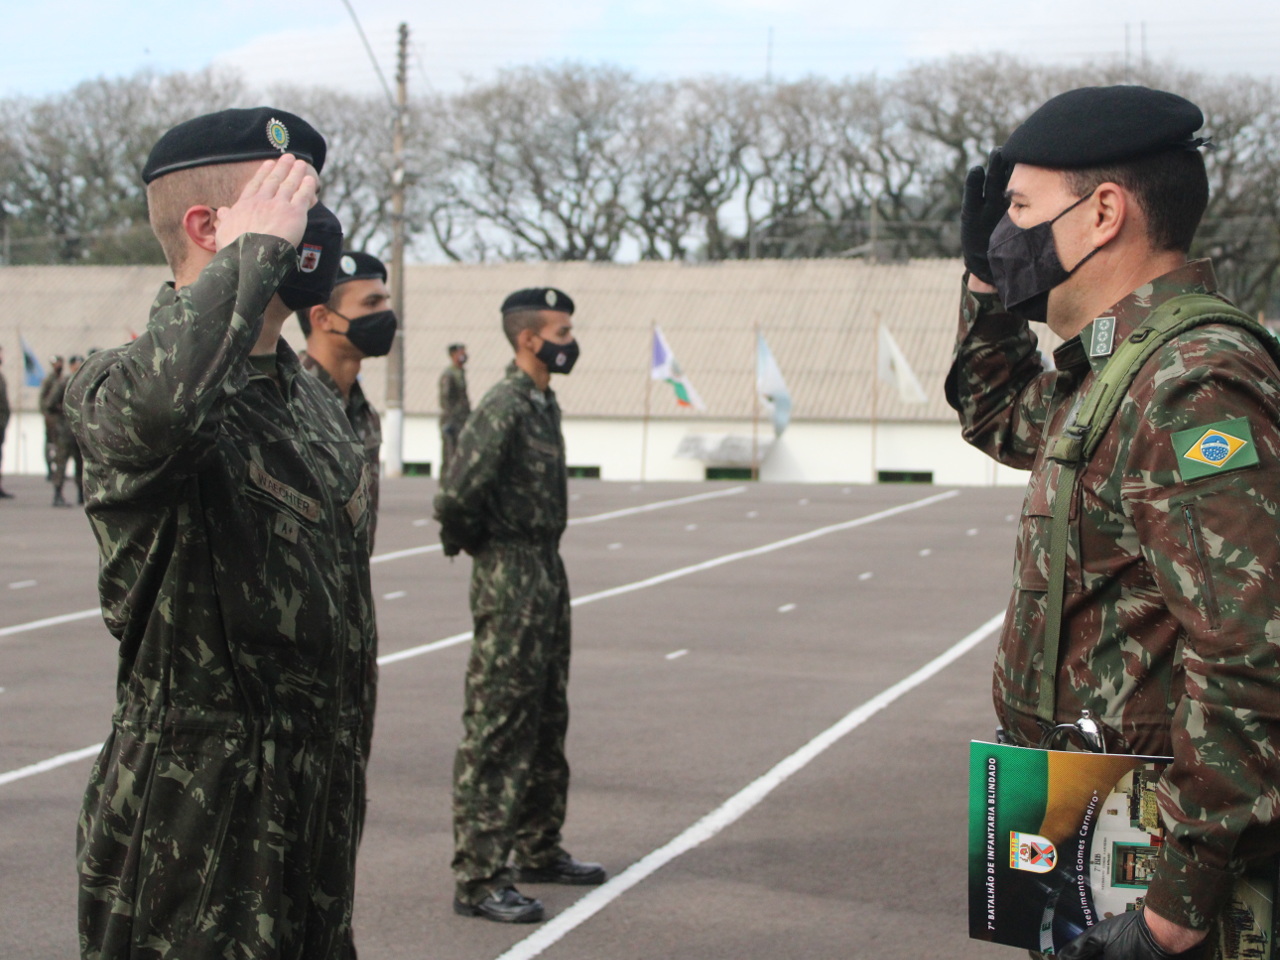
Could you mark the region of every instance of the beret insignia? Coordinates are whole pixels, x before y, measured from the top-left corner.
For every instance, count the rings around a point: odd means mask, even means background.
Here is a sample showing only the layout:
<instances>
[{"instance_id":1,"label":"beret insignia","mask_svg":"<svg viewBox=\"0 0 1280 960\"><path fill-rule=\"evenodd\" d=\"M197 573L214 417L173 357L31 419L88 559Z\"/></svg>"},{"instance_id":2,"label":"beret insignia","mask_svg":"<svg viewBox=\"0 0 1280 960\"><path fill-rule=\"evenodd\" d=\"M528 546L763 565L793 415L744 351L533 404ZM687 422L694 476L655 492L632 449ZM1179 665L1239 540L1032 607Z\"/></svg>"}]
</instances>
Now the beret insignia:
<instances>
[{"instance_id":1,"label":"beret insignia","mask_svg":"<svg viewBox=\"0 0 1280 960\"><path fill-rule=\"evenodd\" d=\"M340 265L343 272L350 275L354 275L357 270L355 259L349 255L344 255L340 261Z\"/></svg>"},{"instance_id":2,"label":"beret insignia","mask_svg":"<svg viewBox=\"0 0 1280 960\"><path fill-rule=\"evenodd\" d=\"M286 151L290 138L289 132L284 123L273 117L267 122L266 131L270 144L282 153Z\"/></svg>"}]
</instances>

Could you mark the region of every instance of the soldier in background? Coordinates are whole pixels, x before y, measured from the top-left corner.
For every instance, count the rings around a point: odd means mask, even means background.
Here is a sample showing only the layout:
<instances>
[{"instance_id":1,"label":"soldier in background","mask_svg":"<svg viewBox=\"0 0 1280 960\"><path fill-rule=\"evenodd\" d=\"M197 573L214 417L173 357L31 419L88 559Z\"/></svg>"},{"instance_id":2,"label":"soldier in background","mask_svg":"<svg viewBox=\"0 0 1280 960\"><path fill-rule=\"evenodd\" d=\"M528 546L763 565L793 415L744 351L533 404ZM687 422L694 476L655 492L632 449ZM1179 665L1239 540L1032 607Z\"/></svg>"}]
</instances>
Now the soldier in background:
<instances>
[{"instance_id":1,"label":"soldier in background","mask_svg":"<svg viewBox=\"0 0 1280 960\"><path fill-rule=\"evenodd\" d=\"M391 310L386 267L377 257L361 252L348 252L341 257L333 292L328 302L299 310L297 317L308 347L299 357L303 369L317 378L343 405L349 422L363 445L367 463L371 504L370 544L373 548L379 499L381 431L379 415L363 393L359 380L362 361L367 358L385 356L391 348L397 328L396 314Z\"/></svg>"},{"instance_id":2,"label":"soldier in background","mask_svg":"<svg viewBox=\"0 0 1280 960\"><path fill-rule=\"evenodd\" d=\"M49 406L50 398L55 387L61 379L64 367L64 361L62 355L54 355L49 360L50 368L39 387L38 406L44 419L45 431L45 446L46 478L49 482L53 482L53 466L55 455L54 441L57 431L57 424L55 416Z\"/></svg>"},{"instance_id":3,"label":"soldier in background","mask_svg":"<svg viewBox=\"0 0 1280 960\"><path fill-rule=\"evenodd\" d=\"M74 473L77 495L77 504L84 505L83 476L84 463L82 453L68 422L65 409L65 395L69 381L83 363L83 358L77 355L69 358L67 372L54 383L43 403L46 421L47 448L51 456L49 480L53 487L52 507L68 507L73 506L65 498L63 492L68 461L74 460Z\"/></svg>"},{"instance_id":4,"label":"soldier in background","mask_svg":"<svg viewBox=\"0 0 1280 960\"><path fill-rule=\"evenodd\" d=\"M3 449L5 436L11 413L7 390L7 384L2 372L0 372L0 466L3 462ZM13 494L6 492L0 485L0 499L12 498ZM0 346L0 368L3 364L3 348Z\"/></svg>"},{"instance_id":5,"label":"soldier in background","mask_svg":"<svg viewBox=\"0 0 1280 960\"><path fill-rule=\"evenodd\" d=\"M516 354L503 379L486 394L460 434L456 453L434 502L446 556L465 550L473 557L470 597L475 630L465 686L464 736L456 757L454 774L455 912L501 922L537 922L545 916L541 902L518 893L513 883L601 884L607 877L602 865L577 861L560 846L570 772L563 751L568 721L567 689L570 653L570 595L558 546L567 521L566 465L559 407L549 384L551 372L569 373L579 353L571 322L574 304L567 294L549 287L513 292L502 305L502 327Z\"/></svg>"},{"instance_id":6,"label":"soldier in background","mask_svg":"<svg viewBox=\"0 0 1280 960\"><path fill-rule=\"evenodd\" d=\"M340 405L317 379L304 373L279 331L292 312L329 300L342 248L338 219L314 199L326 142L309 124L290 113L264 108L223 110L178 124L158 140L143 169L151 223L175 277L157 294L146 329L135 341L90 356L67 390L67 412L86 455L87 511L100 548L100 601L108 628L121 644L113 727L91 772L77 833L80 948L84 960L221 960L230 956L291 960L351 960L355 859L365 810L365 782L376 682L376 634L369 571L369 493L365 454Z\"/></svg>"},{"instance_id":7,"label":"soldier in background","mask_svg":"<svg viewBox=\"0 0 1280 960\"><path fill-rule=\"evenodd\" d=\"M1280 610L1280 545L1275 518L1280 496L1280 377L1270 335L1219 322L1188 329L1163 345L1142 366L1074 488L1059 487L1070 453L1058 444L1085 395L1120 345L1159 308L1187 294L1216 295L1212 265L1186 256L1208 200L1200 110L1179 96L1132 85L1069 91L1042 105L966 183L961 235L968 274L947 398L959 412L966 439L1004 464L1032 471L1019 532L1015 590L997 653L994 682L997 716L1011 742L1035 747L1055 724L1072 724L1087 708L1111 752L1172 756L1157 789L1166 836L1142 909L1105 918L1057 953L1061 958L1125 960L1202 956L1206 931L1226 904L1247 861L1280 852L1280 661L1276 656ZM1046 666L1050 559L1054 549L1067 550L1058 662ZM1028 320L1041 321L1066 341L1054 352L1057 371L1044 370ZM1061 548L1050 545L1054 503L1069 495L1069 534Z\"/></svg>"},{"instance_id":8,"label":"soldier in background","mask_svg":"<svg viewBox=\"0 0 1280 960\"><path fill-rule=\"evenodd\" d=\"M448 348L450 363L441 374L439 381L439 393L441 448L441 463L439 475L442 479L446 475L457 445L458 438L471 410L467 389L465 371L467 359L465 344L453 343Z\"/></svg>"}]
</instances>

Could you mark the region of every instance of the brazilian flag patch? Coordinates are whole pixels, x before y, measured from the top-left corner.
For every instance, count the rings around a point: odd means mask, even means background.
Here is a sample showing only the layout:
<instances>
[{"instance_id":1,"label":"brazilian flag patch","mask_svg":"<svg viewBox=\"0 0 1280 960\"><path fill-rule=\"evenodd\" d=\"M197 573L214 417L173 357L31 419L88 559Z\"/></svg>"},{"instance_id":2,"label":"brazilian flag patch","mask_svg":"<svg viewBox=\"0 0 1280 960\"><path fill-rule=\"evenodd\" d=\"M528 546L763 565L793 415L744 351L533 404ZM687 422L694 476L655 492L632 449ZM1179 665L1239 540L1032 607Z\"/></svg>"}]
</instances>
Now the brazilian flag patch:
<instances>
[{"instance_id":1,"label":"brazilian flag patch","mask_svg":"<svg viewBox=\"0 0 1280 960\"><path fill-rule=\"evenodd\" d=\"M1241 418L1195 427L1172 434L1172 439L1182 479L1190 480L1235 469L1258 464L1259 458L1247 419Z\"/></svg>"}]
</instances>

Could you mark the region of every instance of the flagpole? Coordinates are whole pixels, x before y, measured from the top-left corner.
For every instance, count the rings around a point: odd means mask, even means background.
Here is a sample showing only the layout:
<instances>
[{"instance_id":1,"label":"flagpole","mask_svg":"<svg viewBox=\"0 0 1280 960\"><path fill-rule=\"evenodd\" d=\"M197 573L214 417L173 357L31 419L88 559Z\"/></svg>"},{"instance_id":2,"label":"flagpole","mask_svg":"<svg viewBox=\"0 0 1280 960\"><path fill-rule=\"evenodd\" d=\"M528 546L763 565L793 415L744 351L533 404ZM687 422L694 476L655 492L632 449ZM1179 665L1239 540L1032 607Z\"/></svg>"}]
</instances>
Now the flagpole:
<instances>
[{"instance_id":1,"label":"flagpole","mask_svg":"<svg viewBox=\"0 0 1280 960\"><path fill-rule=\"evenodd\" d=\"M656 321L651 321L649 344L649 362L646 369L646 384L644 406L644 414L642 424L641 480L642 484L646 479L647 457L647 446L651 405L653 348L656 328Z\"/></svg>"},{"instance_id":2,"label":"flagpole","mask_svg":"<svg viewBox=\"0 0 1280 960\"><path fill-rule=\"evenodd\" d=\"M876 368L874 374L871 378L872 384L871 450L871 483L875 485L878 481L877 464L878 399L880 379L880 352L883 348L880 339L880 321L878 310L875 315L877 320L875 336L876 340L876 349L874 355L876 359Z\"/></svg>"},{"instance_id":3,"label":"flagpole","mask_svg":"<svg viewBox=\"0 0 1280 960\"><path fill-rule=\"evenodd\" d=\"M752 481L759 481L759 454L758 433L760 413L760 394L758 380L760 329L758 321L754 326L755 336L755 359L752 382L753 410L752 451Z\"/></svg>"}]
</instances>

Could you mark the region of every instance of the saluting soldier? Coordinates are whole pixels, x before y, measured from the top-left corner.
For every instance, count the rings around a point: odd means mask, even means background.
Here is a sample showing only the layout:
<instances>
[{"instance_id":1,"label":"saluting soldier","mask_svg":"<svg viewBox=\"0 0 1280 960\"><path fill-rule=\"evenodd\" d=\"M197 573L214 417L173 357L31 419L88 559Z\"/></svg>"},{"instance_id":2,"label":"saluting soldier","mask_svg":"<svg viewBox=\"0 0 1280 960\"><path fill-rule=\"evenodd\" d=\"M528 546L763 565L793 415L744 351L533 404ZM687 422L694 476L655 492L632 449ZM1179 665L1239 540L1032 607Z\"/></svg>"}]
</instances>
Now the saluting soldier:
<instances>
[{"instance_id":1,"label":"saluting soldier","mask_svg":"<svg viewBox=\"0 0 1280 960\"><path fill-rule=\"evenodd\" d=\"M369 572L369 473L362 445L330 391L303 370L279 333L290 312L329 300L341 249L341 227L315 197L326 144L316 129L291 113L265 108L225 110L181 123L159 138L143 169L151 223L176 279L159 290L144 332L132 343L93 354L67 389L66 409L86 456L87 509L101 552L100 598L106 624L121 646L113 727L91 773L78 830L80 945L85 960L215 960L233 956L292 960L346 960L355 956L351 930L355 858L365 807L365 773L374 706L376 638Z\"/></svg>"},{"instance_id":2,"label":"saluting soldier","mask_svg":"<svg viewBox=\"0 0 1280 960\"><path fill-rule=\"evenodd\" d=\"M446 475L457 445L459 435L471 411L466 381L465 366L468 359L465 344L453 343L448 346L449 363L440 376L438 387L440 412L441 464L439 475L442 479Z\"/></svg>"},{"instance_id":3,"label":"saluting soldier","mask_svg":"<svg viewBox=\"0 0 1280 960\"><path fill-rule=\"evenodd\" d=\"M308 346L299 357L303 369L317 378L343 405L349 422L363 445L369 469L371 506L370 543L373 547L379 501L380 453L382 439L379 415L362 390L359 377L363 360L370 357L383 357L390 351L397 328L397 317L391 309L386 266L377 258L364 252L346 252L340 259L333 292L328 302L299 310L297 316Z\"/></svg>"},{"instance_id":4,"label":"saluting soldier","mask_svg":"<svg viewBox=\"0 0 1280 960\"><path fill-rule=\"evenodd\" d=\"M1173 757L1157 788L1166 837L1142 909L1102 920L1059 952L1064 959L1199 957L1208 928L1229 900L1233 883L1248 862L1280 851L1280 657L1280 544L1275 513L1280 499L1280 380L1274 339L1221 298L1210 262L1187 257L1208 197L1201 110L1178 95L1137 86L1075 89L1050 100L1029 117L967 182L961 224L968 274L947 398L959 412L966 439L1002 463L1031 471L1018 537L1014 591L994 665L994 697L1000 724L1013 743L1036 746L1054 725L1075 723L1087 709L1109 751ZM1141 346L1161 324L1195 308L1206 321L1160 344L1138 369L1090 460L1079 451L1092 389L1118 350ZM1066 341L1053 353L1057 371L1045 370L1028 320L1042 322Z\"/></svg>"},{"instance_id":5,"label":"saluting soldier","mask_svg":"<svg viewBox=\"0 0 1280 960\"><path fill-rule=\"evenodd\" d=\"M560 846L570 776L563 749L568 722L567 688L570 656L570 594L558 544L567 522L567 479L560 410L549 384L551 373L569 374L579 354L572 323L574 303L564 291L538 287L512 293L502 304L502 327L516 354L503 379L486 393L460 434L457 452L434 503L446 556L466 550L473 558L470 598L475 630L465 685L464 735L455 760L453 808L455 848L455 912L501 922L537 922L545 916L541 902L519 893L514 882L600 884L607 878L602 865L577 861Z\"/></svg>"}]
</instances>

